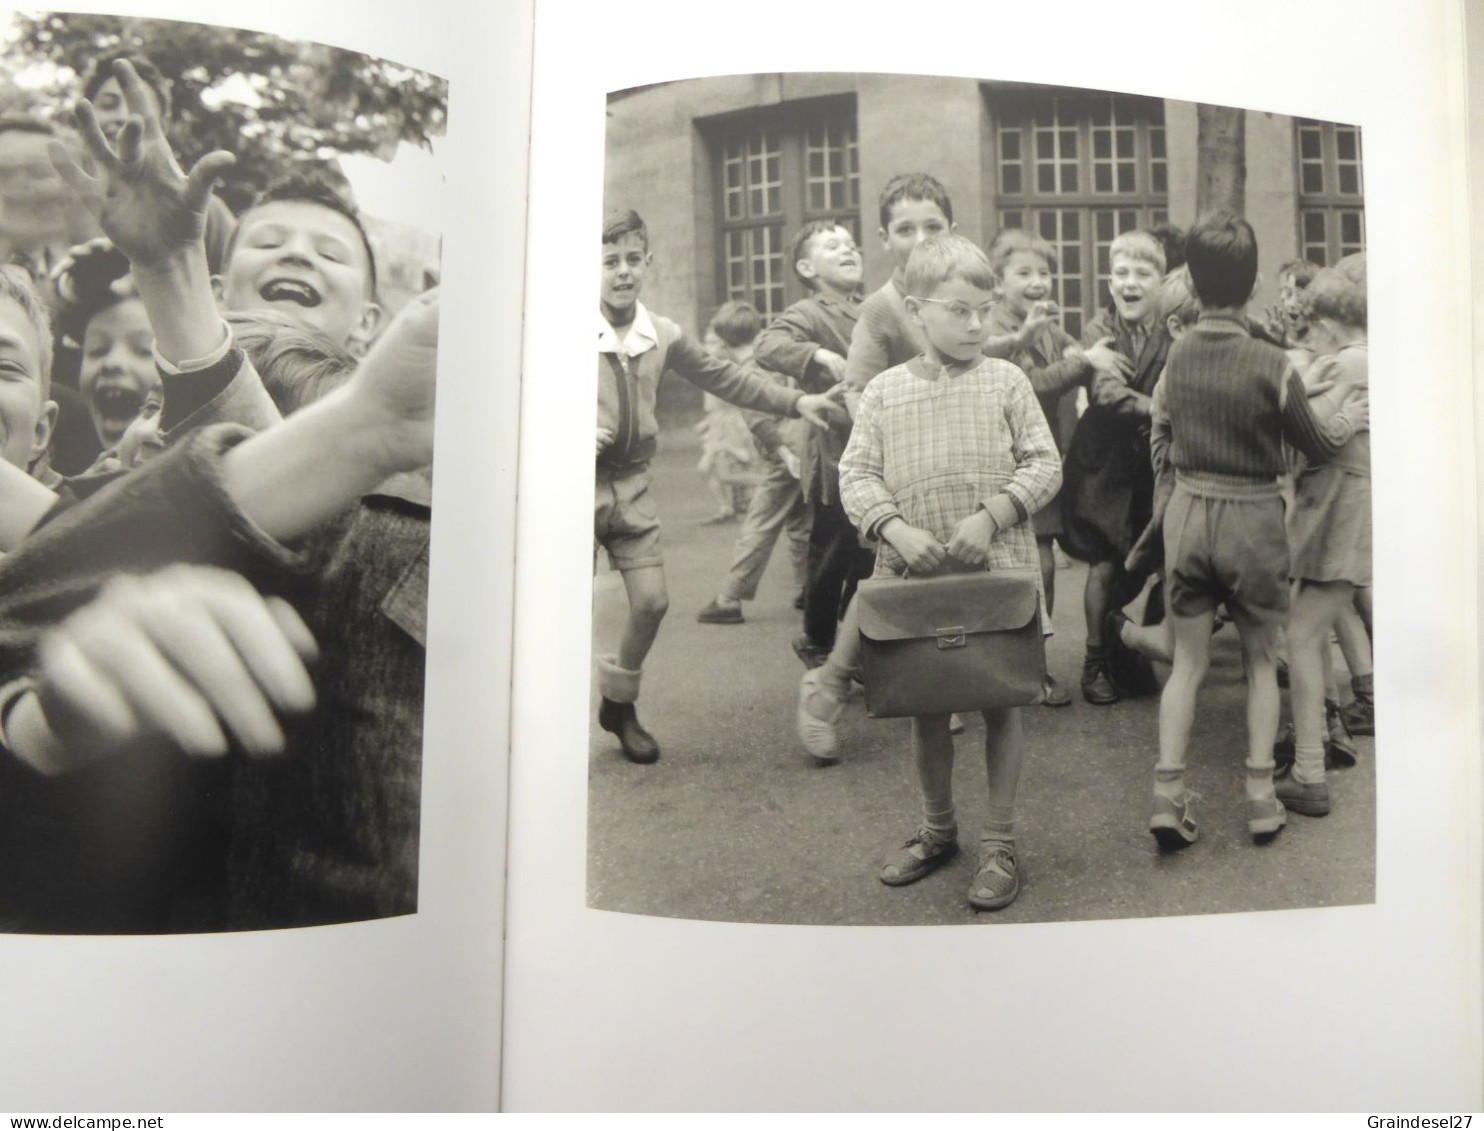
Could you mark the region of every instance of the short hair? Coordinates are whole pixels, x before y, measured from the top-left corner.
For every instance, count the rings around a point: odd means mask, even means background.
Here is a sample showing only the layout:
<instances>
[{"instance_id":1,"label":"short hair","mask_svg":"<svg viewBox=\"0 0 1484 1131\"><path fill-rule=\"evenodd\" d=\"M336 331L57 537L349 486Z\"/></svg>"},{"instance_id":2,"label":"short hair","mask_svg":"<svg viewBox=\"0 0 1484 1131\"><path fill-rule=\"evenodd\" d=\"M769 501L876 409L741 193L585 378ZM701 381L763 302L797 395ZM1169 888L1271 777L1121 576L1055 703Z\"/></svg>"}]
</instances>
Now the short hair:
<instances>
[{"instance_id":1,"label":"short hair","mask_svg":"<svg viewBox=\"0 0 1484 1131\"><path fill-rule=\"evenodd\" d=\"M356 358L323 332L276 310L230 311L225 316L232 330L234 343L248 354L267 391L282 415L286 416L319 399L348 380L356 365Z\"/></svg>"},{"instance_id":2,"label":"short hair","mask_svg":"<svg viewBox=\"0 0 1484 1131\"><path fill-rule=\"evenodd\" d=\"M1367 325L1367 298L1365 287L1337 267L1321 269L1304 292L1305 306L1310 318L1328 318L1343 325L1365 329Z\"/></svg>"},{"instance_id":3,"label":"short hair","mask_svg":"<svg viewBox=\"0 0 1484 1131\"><path fill-rule=\"evenodd\" d=\"M1188 270L1184 266L1167 274L1161 285L1157 300L1157 316L1161 325L1165 325L1170 317L1176 317L1181 326L1189 326L1197 321L1200 313L1200 305L1193 290Z\"/></svg>"},{"instance_id":4,"label":"short hair","mask_svg":"<svg viewBox=\"0 0 1484 1131\"><path fill-rule=\"evenodd\" d=\"M1162 276L1167 272L1167 263L1164 246L1156 236L1145 230L1135 230L1118 235L1112 242L1109 248L1109 259L1110 265L1114 257L1119 256L1146 262L1155 267L1158 274Z\"/></svg>"},{"instance_id":5,"label":"short hair","mask_svg":"<svg viewBox=\"0 0 1484 1131\"><path fill-rule=\"evenodd\" d=\"M904 200L926 201L937 205L949 222L953 222L952 206L946 189L936 178L924 173L898 175L892 178L882 190L879 203L881 229L889 228L893 206Z\"/></svg>"},{"instance_id":6,"label":"short hair","mask_svg":"<svg viewBox=\"0 0 1484 1131\"><path fill-rule=\"evenodd\" d=\"M761 331L761 320L758 312L750 303L735 300L725 303L717 309L707 326L729 347L738 348L751 343Z\"/></svg>"},{"instance_id":7,"label":"short hair","mask_svg":"<svg viewBox=\"0 0 1484 1131\"><path fill-rule=\"evenodd\" d=\"M840 229L849 232L849 226L833 218L809 221L796 233L790 245L789 261L793 266L795 273L807 289L814 289L815 282L798 273L798 263L807 257L809 246L816 237Z\"/></svg>"},{"instance_id":8,"label":"short hair","mask_svg":"<svg viewBox=\"0 0 1484 1131\"><path fill-rule=\"evenodd\" d=\"M615 244L624 236L631 233L637 233L646 252L649 250L647 227L644 221L636 211L629 209L609 213L604 219L603 224L602 241L604 245Z\"/></svg>"},{"instance_id":9,"label":"short hair","mask_svg":"<svg viewBox=\"0 0 1484 1131\"><path fill-rule=\"evenodd\" d=\"M1200 218L1191 229L1186 244L1187 264L1196 294L1205 308L1230 308L1242 306L1249 300L1256 282L1258 267L1258 248L1254 230L1246 220L1228 211L1221 211Z\"/></svg>"},{"instance_id":10,"label":"short hair","mask_svg":"<svg viewBox=\"0 0 1484 1131\"><path fill-rule=\"evenodd\" d=\"M1160 244L1164 252L1167 272L1176 271L1184 265L1186 232L1177 226L1167 222L1153 226L1149 232Z\"/></svg>"},{"instance_id":11,"label":"short hair","mask_svg":"<svg viewBox=\"0 0 1484 1131\"><path fill-rule=\"evenodd\" d=\"M1296 289L1303 290L1310 284L1317 273L1321 270L1319 266L1308 260L1300 258L1287 261L1280 266L1277 275L1280 281L1284 275L1293 275Z\"/></svg>"},{"instance_id":12,"label":"short hair","mask_svg":"<svg viewBox=\"0 0 1484 1131\"><path fill-rule=\"evenodd\" d=\"M996 278L1003 278L1004 271L1011 257L1019 251L1040 255L1054 273L1057 268L1056 254L1049 242L1035 233L1017 228L1007 228L1000 231L994 238L989 247L987 257Z\"/></svg>"},{"instance_id":13,"label":"short hair","mask_svg":"<svg viewBox=\"0 0 1484 1131\"><path fill-rule=\"evenodd\" d=\"M0 264L0 299L9 299L18 305L31 323L37 336L39 347L38 385L41 403L50 399L53 340L48 309L30 275L23 267L11 264Z\"/></svg>"},{"instance_id":14,"label":"short hair","mask_svg":"<svg viewBox=\"0 0 1484 1131\"><path fill-rule=\"evenodd\" d=\"M1364 290L1367 286L1366 254L1363 250L1344 257L1335 264L1335 269L1354 283Z\"/></svg>"},{"instance_id":15,"label":"short hair","mask_svg":"<svg viewBox=\"0 0 1484 1131\"><path fill-rule=\"evenodd\" d=\"M318 205L345 217L355 229L366 253L368 268L368 292L374 296L378 291L378 278L376 256L358 209L348 195L335 186L325 173L303 170L290 173L272 182L260 192L240 215L231 235L223 259L224 266L231 261L245 217L255 209L274 203L297 202Z\"/></svg>"},{"instance_id":16,"label":"short hair","mask_svg":"<svg viewBox=\"0 0 1484 1131\"><path fill-rule=\"evenodd\" d=\"M172 113L171 85L151 59L143 54L125 48L110 52L96 58L85 75L83 83L83 97L90 101L94 100L101 87L111 78L115 77L113 66L115 62L126 61L130 63L140 78L155 95L159 103L161 122L170 122Z\"/></svg>"},{"instance_id":17,"label":"short hair","mask_svg":"<svg viewBox=\"0 0 1484 1131\"><path fill-rule=\"evenodd\" d=\"M919 298L930 297L933 290L952 279L961 279L982 290L989 291L994 287L994 274L983 251L967 238L951 233L922 240L912 251L904 270L903 282L907 294Z\"/></svg>"}]
</instances>

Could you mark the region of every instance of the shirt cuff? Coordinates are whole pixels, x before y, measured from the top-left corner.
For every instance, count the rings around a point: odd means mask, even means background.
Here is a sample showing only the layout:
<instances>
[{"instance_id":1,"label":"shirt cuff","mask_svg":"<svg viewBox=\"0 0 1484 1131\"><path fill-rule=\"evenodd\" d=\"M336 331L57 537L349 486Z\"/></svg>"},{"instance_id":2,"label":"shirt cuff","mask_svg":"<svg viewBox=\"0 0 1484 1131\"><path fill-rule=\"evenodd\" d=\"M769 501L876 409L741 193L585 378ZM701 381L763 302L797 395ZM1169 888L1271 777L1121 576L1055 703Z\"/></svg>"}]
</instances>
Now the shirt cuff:
<instances>
[{"instance_id":1,"label":"shirt cuff","mask_svg":"<svg viewBox=\"0 0 1484 1131\"><path fill-rule=\"evenodd\" d=\"M229 324L223 318L219 323L222 339L221 344L210 353L201 358L185 360L173 363L163 357L156 346L153 350L155 364L163 374L170 376L199 371L220 363L228 353L233 343L233 338Z\"/></svg>"}]
</instances>

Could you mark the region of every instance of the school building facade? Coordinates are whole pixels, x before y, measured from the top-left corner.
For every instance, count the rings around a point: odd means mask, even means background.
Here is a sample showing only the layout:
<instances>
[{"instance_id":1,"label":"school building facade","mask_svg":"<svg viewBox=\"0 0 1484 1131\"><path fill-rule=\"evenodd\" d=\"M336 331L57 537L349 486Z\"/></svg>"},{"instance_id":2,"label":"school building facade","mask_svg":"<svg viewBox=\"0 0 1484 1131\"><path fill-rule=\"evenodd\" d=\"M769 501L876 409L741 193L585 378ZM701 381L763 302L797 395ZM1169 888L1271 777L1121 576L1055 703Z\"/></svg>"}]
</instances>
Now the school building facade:
<instances>
[{"instance_id":1,"label":"school building facade","mask_svg":"<svg viewBox=\"0 0 1484 1131\"><path fill-rule=\"evenodd\" d=\"M695 331L729 297L749 301L767 317L804 294L786 254L792 233L806 220L834 216L854 229L865 253L867 291L883 284L890 270L877 238L879 190L897 173L930 172L946 185L960 232L984 246L1002 226L1034 228L1052 244L1059 258L1058 295L1068 330L1075 334L1107 299L1108 246L1119 232L1169 222L1186 228L1196 216L1197 109L1194 103L1074 89L956 78L840 73L738 75L663 83L609 94L604 209L635 208L647 221L655 263L644 293L645 304ZM1301 256L1323 265L1364 247L1365 225L1359 128L1250 110L1246 113L1246 215L1258 234L1264 280L1257 301L1275 302L1277 265Z\"/></svg>"}]
</instances>

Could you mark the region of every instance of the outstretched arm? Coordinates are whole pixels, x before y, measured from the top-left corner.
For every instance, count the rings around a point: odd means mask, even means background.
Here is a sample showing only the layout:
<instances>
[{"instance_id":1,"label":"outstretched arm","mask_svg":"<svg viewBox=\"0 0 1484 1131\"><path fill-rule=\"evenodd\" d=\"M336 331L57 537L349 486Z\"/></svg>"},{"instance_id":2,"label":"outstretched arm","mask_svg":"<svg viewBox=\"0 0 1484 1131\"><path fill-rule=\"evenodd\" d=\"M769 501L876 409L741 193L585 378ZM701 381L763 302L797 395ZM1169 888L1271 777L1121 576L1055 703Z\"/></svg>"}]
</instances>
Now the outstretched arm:
<instances>
[{"instance_id":1,"label":"outstretched arm","mask_svg":"<svg viewBox=\"0 0 1484 1131\"><path fill-rule=\"evenodd\" d=\"M176 161L145 85L127 61L118 61L113 66L131 115L113 147L102 133L90 102L79 102L76 113L84 144L98 169L95 176L81 168L60 142L52 142L49 151L53 165L120 251L127 256L155 335L156 348L167 361L178 364L210 356L224 341L224 330L212 294L204 244L207 213L213 182L236 158L221 150L202 157L187 176Z\"/></svg>"},{"instance_id":2,"label":"outstretched arm","mask_svg":"<svg viewBox=\"0 0 1484 1131\"><path fill-rule=\"evenodd\" d=\"M311 710L316 695L305 665L317 655L316 644L298 614L280 598L262 598L240 575L208 567L180 565L146 577L121 576L108 583L96 598L41 637L31 688L19 694L4 717L7 745L19 759L44 774L58 774L123 751L142 740L165 740L191 756L219 756L227 752L230 738L249 754L262 756L282 752L285 740L277 715Z\"/></svg>"}]
</instances>

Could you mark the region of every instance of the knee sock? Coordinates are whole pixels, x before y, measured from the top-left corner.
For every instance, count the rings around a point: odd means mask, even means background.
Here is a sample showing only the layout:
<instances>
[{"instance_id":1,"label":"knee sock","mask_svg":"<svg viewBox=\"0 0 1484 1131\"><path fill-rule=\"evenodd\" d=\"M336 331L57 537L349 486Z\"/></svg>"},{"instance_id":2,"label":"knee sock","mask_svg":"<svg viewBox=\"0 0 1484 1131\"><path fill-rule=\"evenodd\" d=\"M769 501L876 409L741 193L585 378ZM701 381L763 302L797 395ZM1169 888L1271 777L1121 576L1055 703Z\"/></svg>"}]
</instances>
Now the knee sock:
<instances>
[{"instance_id":1,"label":"knee sock","mask_svg":"<svg viewBox=\"0 0 1484 1131\"><path fill-rule=\"evenodd\" d=\"M980 840L981 848L993 844L1007 845L1013 848L1015 841L1013 822L1013 806L997 806L992 804L989 808L987 818L982 828Z\"/></svg>"}]
</instances>

